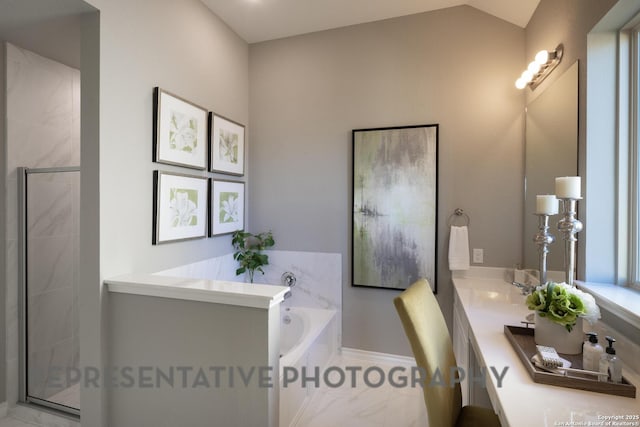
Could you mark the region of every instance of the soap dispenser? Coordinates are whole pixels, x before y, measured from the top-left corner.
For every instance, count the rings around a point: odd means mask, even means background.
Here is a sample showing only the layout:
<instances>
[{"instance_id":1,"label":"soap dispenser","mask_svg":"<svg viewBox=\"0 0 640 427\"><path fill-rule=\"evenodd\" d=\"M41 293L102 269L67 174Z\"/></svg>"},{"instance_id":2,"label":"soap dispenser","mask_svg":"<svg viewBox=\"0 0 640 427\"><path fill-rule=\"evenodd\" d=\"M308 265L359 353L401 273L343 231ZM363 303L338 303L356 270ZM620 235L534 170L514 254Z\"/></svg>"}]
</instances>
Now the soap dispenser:
<instances>
[{"instance_id":1,"label":"soap dispenser","mask_svg":"<svg viewBox=\"0 0 640 427\"><path fill-rule=\"evenodd\" d=\"M586 333L588 340L584 342L583 351L583 369L591 371L599 371L599 362L601 357L604 353L603 347L598 343L598 339L597 334L593 332Z\"/></svg>"},{"instance_id":2,"label":"soap dispenser","mask_svg":"<svg viewBox=\"0 0 640 427\"><path fill-rule=\"evenodd\" d=\"M616 356L616 352L612 344L616 341L614 338L607 336L606 339L609 344L606 349L606 353L601 356L599 367L599 372L606 374L606 372L613 383L622 383L622 371L621 360ZM607 377L601 376L601 380Z\"/></svg>"}]
</instances>

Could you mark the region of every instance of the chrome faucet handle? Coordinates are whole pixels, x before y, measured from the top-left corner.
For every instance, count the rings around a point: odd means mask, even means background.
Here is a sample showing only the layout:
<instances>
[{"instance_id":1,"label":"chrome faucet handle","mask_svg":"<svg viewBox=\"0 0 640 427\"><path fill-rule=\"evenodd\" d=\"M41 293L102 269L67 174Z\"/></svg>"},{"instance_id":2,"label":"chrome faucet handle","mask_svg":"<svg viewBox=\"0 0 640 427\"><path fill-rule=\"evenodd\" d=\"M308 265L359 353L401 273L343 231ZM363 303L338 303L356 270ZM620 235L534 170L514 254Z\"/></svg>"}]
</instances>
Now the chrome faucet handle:
<instances>
[{"instance_id":1,"label":"chrome faucet handle","mask_svg":"<svg viewBox=\"0 0 640 427\"><path fill-rule=\"evenodd\" d=\"M294 274L290 272L286 272L282 274L281 278L281 282L283 286L294 287L297 281L297 280Z\"/></svg>"},{"instance_id":2,"label":"chrome faucet handle","mask_svg":"<svg viewBox=\"0 0 640 427\"><path fill-rule=\"evenodd\" d=\"M512 285L520 289L521 289L522 296L523 295L527 295L531 293L535 288L535 286L529 285L515 281L514 282L513 280Z\"/></svg>"}]
</instances>

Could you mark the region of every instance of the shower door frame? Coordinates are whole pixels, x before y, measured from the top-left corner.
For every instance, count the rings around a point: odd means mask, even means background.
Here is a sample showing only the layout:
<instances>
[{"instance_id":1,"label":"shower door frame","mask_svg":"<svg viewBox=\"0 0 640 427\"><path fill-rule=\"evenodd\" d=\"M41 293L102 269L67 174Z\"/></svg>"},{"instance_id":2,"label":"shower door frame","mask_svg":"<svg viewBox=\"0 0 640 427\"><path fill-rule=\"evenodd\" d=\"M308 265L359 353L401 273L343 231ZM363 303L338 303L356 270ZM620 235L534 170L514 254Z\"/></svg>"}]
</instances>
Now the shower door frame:
<instances>
[{"instance_id":1,"label":"shower door frame","mask_svg":"<svg viewBox=\"0 0 640 427\"><path fill-rule=\"evenodd\" d=\"M19 348L19 391L18 398L20 402L33 404L51 409L64 414L80 418L80 409L60 404L33 396L29 396L28 391L28 345L27 341L28 326L27 287L28 273L27 256L28 252L27 229L27 198L28 184L27 175L34 174L76 172L81 172L79 165L69 167L33 168L17 167L18 179L18 250L19 254L18 277L18 326Z\"/></svg>"}]
</instances>

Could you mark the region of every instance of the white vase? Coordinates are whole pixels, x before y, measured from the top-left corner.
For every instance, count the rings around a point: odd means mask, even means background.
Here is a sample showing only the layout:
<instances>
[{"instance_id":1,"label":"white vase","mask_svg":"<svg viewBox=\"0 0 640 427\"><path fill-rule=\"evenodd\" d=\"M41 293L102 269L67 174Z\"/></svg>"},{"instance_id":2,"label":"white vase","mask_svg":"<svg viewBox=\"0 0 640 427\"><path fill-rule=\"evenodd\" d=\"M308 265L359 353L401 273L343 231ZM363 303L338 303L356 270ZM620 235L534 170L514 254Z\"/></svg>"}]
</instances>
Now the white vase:
<instances>
[{"instance_id":1,"label":"white vase","mask_svg":"<svg viewBox=\"0 0 640 427\"><path fill-rule=\"evenodd\" d=\"M540 317L536 311L535 322L535 342L539 345L554 347L558 353L573 355L582 353L582 347L584 339L583 326L583 322L582 318L578 318L576 324L570 333L564 326L551 321L545 317Z\"/></svg>"}]
</instances>

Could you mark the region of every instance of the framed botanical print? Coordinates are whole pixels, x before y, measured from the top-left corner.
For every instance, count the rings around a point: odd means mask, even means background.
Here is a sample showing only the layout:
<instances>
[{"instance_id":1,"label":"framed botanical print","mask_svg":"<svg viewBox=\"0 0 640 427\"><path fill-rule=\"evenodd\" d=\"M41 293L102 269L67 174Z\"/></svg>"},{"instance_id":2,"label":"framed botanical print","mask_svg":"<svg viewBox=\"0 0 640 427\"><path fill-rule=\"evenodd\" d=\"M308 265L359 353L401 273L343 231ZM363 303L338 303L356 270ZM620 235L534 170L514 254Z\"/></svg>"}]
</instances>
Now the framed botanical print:
<instances>
[{"instance_id":1,"label":"framed botanical print","mask_svg":"<svg viewBox=\"0 0 640 427\"><path fill-rule=\"evenodd\" d=\"M202 170L207 169L208 126L207 111L201 107L157 87L154 89L153 140L153 162L182 166Z\"/></svg>"},{"instance_id":2,"label":"framed botanical print","mask_svg":"<svg viewBox=\"0 0 640 427\"><path fill-rule=\"evenodd\" d=\"M352 285L357 286L394 289L405 289L420 278L426 278L436 292L437 202L437 191L438 125L411 126L352 130L353 152L352 247Z\"/></svg>"},{"instance_id":3,"label":"framed botanical print","mask_svg":"<svg viewBox=\"0 0 640 427\"><path fill-rule=\"evenodd\" d=\"M223 117L213 113L209 113L210 131L210 171L240 176L244 175L245 126L242 125Z\"/></svg>"},{"instance_id":4,"label":"framed botanical print","mask_svg":"<svg viewBox=\"0 0 640 427\"><path fill-rule=\"evenodd\" d=\"M153 214L153 234L152 243L157 244L190 239L203 238L207 236L208 178L158 171L154 171L153 180L154 191Z\"/></svg>"},{"instance_id":5,"label":"framed botanical print","mask_svg":"<svg viewBox=\"0 0 640 427\"><path fill-rule=\"evenodd\" d=\"M211 196L210 221L211 225L210 230L210 236L225 234L244 229L244 212L245 190L245 183L237 181L218 180L212 179L211 192Z\"/></svg>"}]
</instances>

